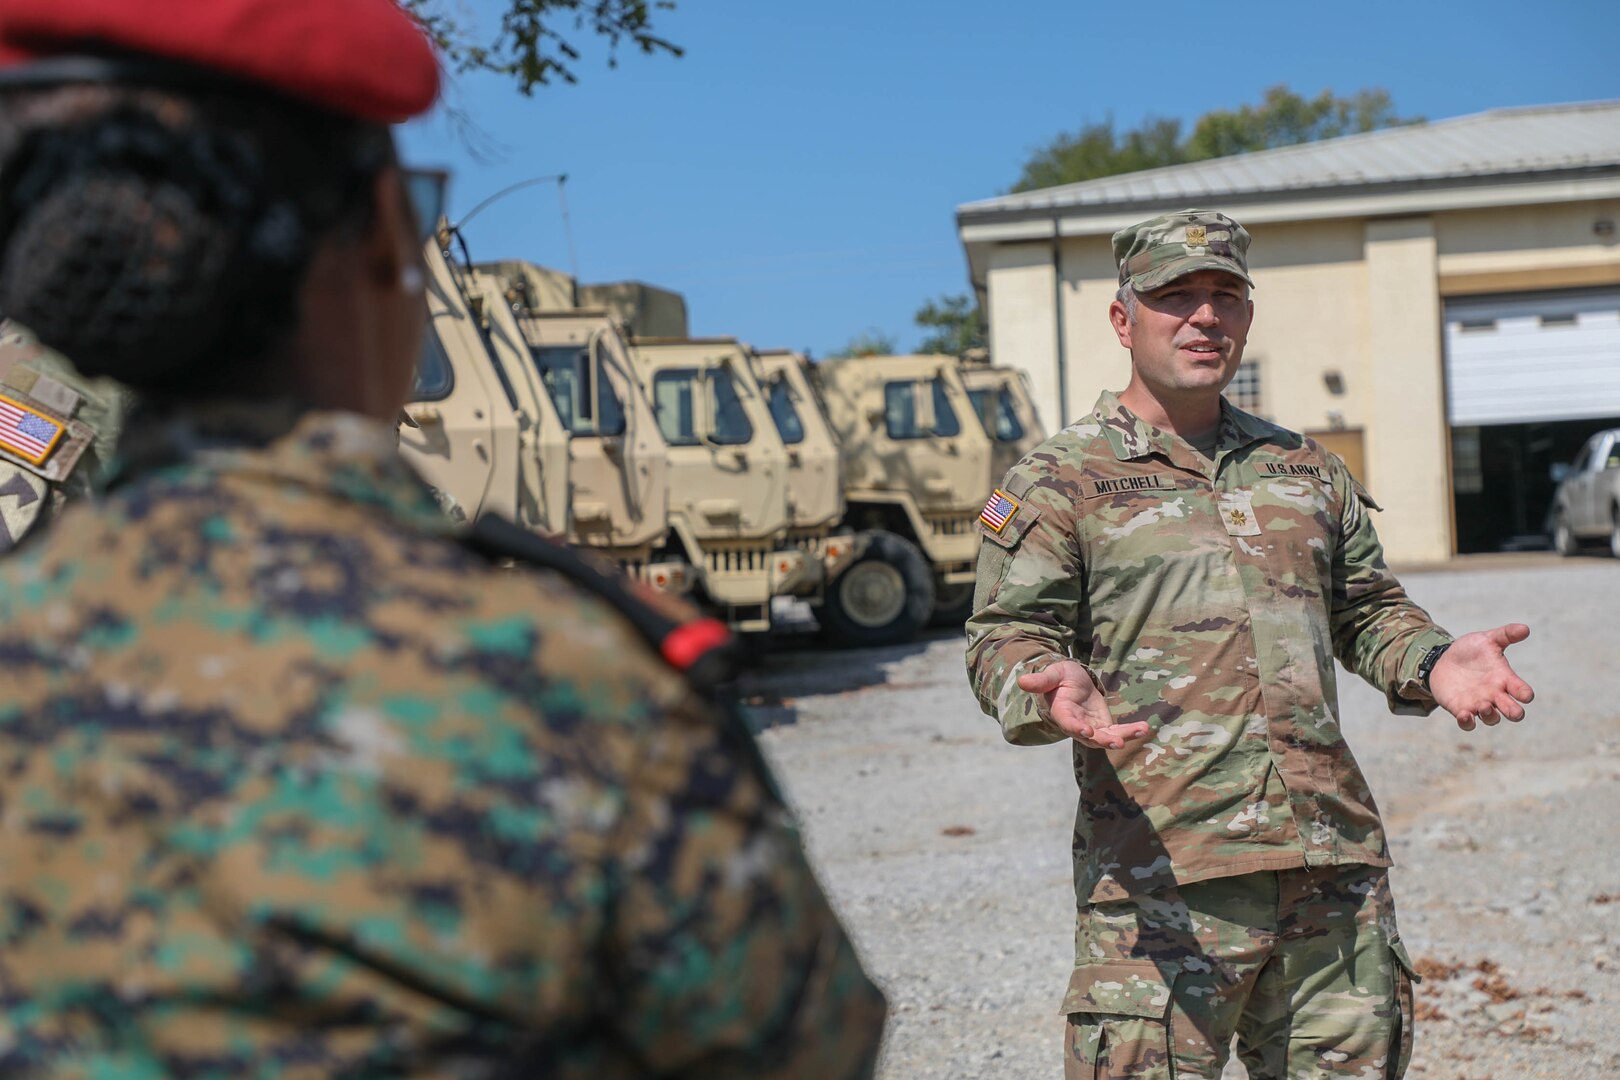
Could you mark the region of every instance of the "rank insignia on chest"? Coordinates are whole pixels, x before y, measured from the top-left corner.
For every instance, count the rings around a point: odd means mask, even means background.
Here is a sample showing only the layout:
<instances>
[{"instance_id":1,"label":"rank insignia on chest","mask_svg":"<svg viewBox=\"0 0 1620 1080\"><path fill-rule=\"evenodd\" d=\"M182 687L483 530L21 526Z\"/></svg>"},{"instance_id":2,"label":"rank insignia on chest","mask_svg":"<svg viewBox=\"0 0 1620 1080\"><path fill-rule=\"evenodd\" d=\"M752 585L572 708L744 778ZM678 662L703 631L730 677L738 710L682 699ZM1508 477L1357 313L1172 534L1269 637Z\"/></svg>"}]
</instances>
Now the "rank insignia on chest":
<instances>
[{"instance_id":1,"label":"rank insignia on chest","mask_svg":"<svg viewBox=\"0 0 1620 1080\"><path fill-rule=\"evenodd\" d=\"M1019 508L1019 503L999 489L995 489L979 516L979 520L995 533L1000 534Z\"/></svg>"},{"instance_id":2,"label":"rank insignia on chest","mask_svg":"<svg viewBox=\"0 0 1620 1080\"><path fill-rule=\"evenodd\" d=\"M42 465L55 449L65 433L66 425L43 412L0 393L0 447L35 465Z\"/></svg>"},{"instance_id":3,"label":"rank insignia on chest","mask_svg":"<svg viewBox=\"0 0 1620 1080\"><path fill-rule=\"evenodd\" d=\"M1229 511L1229 519L1232 525L1239 527L1247 525L1248 521L1248 517L1244 510L1234 508Z\"/></svg>"}]
</instances>

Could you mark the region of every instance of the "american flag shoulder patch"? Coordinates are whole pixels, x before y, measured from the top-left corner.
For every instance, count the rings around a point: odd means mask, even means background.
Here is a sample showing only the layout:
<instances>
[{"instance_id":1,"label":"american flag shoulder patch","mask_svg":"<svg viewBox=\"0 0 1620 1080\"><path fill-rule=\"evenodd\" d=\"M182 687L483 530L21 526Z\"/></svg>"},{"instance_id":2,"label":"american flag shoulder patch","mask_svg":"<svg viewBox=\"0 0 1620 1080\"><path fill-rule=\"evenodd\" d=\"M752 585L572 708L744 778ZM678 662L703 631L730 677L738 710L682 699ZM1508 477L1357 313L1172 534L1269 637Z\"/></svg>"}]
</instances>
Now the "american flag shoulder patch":
<instances>
[{"instance_id":1,"label":"american flag shoulder patch","mask_svg":"<svg viewBox=\"0 0 1620 1080\"><path fill-rule=\"evenodd\" d=\"M1019 509L1019 503L998 488L992 494L979 516L979 520L995 533L1000 534Z\"/></svg>"},{"instance_id":2,"label":"american flag shoulder patch","mask_svg":"<svg viewBox=\"0 0 1620 1080\"><path fill-rule=\"evenodd\" d=\"M66 432L67 424L32 406L0 393L0 447L37 466L43 465L57 447Z\"/></svg>"}]
</instances>

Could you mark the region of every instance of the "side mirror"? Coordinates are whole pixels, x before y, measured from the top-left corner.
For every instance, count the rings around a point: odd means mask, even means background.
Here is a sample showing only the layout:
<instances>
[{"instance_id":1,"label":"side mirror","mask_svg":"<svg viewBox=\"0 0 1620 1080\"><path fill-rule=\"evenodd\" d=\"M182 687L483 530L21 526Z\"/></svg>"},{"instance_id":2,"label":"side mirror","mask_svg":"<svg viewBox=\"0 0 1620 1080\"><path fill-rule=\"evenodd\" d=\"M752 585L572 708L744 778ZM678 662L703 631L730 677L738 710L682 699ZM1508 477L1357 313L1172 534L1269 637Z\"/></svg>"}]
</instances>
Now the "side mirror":
<instances>
[{"instance_id":1,"label":"side mirror","mask_svg":"<svg viewBox=\"0 0 1620 1080\"><path fill-rule=\"evenodd\" d=\"M577 382L578 396L576 407L579 418L594 429L597 394L597 380L600 374L595 338L593 337L583 351L577 356L578 374Z\"/></svg>"},{"instance_id":2,"label":"side mirror","mask_svg":"<svg viewBox=\"0 0 1620 1080\"><path fill-rule=\"evenodd\" d=\"M1573 470L1570 464L1562 462L1551 464L1549 471L1550 477L1553 483L1560 484L1568 477L1572 474Z\"/></svg>"},{"instance_id":3,"label":"side mirror","mask_svg":"<svg viewBox=\"0 0 1620 1080\"><path fill-rule=\"evenodd\" d=\"M713 438L715 416L712 367L705 365L697 370L692 383L692 416L694 432L704 445L713 446L718 445Z\"/></svg>"},{"instance_id":4,"label":"side mirror","mask_svg":"<svg viewBox=\"0 0 1620 1080\"><path fill-rule=\"evenodd\" d=\"M915 420L918 431L924 434L933 435L937 430L937 418L934 406L934 380L925 379L917 381L914 385L914 398Z\"/></svg>"}]
</instances>

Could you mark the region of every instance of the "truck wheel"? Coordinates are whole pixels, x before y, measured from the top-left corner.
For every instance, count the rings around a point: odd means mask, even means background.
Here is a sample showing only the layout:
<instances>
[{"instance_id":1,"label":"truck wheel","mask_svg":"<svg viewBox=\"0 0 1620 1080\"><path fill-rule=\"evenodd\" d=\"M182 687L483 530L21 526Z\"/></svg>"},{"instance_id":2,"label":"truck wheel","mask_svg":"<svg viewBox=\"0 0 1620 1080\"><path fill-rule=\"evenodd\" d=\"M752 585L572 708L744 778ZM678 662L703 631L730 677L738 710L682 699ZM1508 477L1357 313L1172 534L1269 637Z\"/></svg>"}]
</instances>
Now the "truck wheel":
<instances>
[{"instance_id":1,"label":"truck wheel","mask_svg":"<svg viewBox=\"0 0 1620 1080\"><path fill-rule=\"evenodd\" d=\"M928 625L935 627L951 627L960 630L973 612L974 582L952 585L936 584L934 609Z\"/></svg>"},{"instance_id":2,"label":"truck wheel","mask_svg":"<svg viewBox=\"0 0 1620 1080\"><path fill-rule=\"evenodd\" d=\"M1616 558L1620 558L1620 503L1611 508L1610 552Z\"/></svg>"},{"instance_id":3,"label":"truck wheel","mask_svg":"<svg viewBox=\"0 0 1620 1080\"><path fill-rule=\"evenodd\" d=\"M1559 555L1565 557L1571 557L1578 554L1580 545L1568 523L1566 514L1560 510L1555 512L1552 541L1554 548Z\"/></svg>"},{"instance_id":4,"label":"truck wheel","mask_svg":"<svg viewBox=\"0 0 1620 1080\"><path fill-rule=\"evenodd\" d=\"M900 536L884 531L869 532L865 551L832 582L819 615L823 635L833 644L860 647L892 644L911 639L926 622L934 605L934 589L930 566L916 546Z\"/></svg>"}]
</instances>

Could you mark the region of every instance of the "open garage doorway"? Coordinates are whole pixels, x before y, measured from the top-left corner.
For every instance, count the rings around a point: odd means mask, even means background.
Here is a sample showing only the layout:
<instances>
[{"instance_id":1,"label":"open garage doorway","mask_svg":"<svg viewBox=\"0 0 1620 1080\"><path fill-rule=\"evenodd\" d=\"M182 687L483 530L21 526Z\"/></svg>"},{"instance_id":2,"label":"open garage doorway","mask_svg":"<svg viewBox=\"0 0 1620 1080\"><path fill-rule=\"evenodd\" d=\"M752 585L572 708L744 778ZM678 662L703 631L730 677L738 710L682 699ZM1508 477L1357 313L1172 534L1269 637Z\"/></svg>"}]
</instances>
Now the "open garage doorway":
<instances>
[{"instance_id":1,"label":"open garage doorway","mask_svg":"<svg viewBox=\"0 0 1620 1080\"><path fill-rule=\"evenodd\" d=\"M1620 288L1603 288L1447 299L1445 303L1445 352L1457 549L1459 553L1530 549L1549 546L1547 515L1556 489L1549 472L1554 463L1571 462L1591 433L1620 424Z\"/></svg>"},{"instance_id":2,"label":"open garage doorway","mask_svg":"<svg viewBox=\"0 0 1620 1080\"><path fill-rule=\"evenodd\" d=\"M1549 514L1556 486L1549 475L1553 464L1571 462L1589 436L1602 429L1620 426L1620 416L1601 419L1462 427L1451 429L1457 551L1461 554L1482 552L1549 549Z\"/></svg>"}]
</instances>

